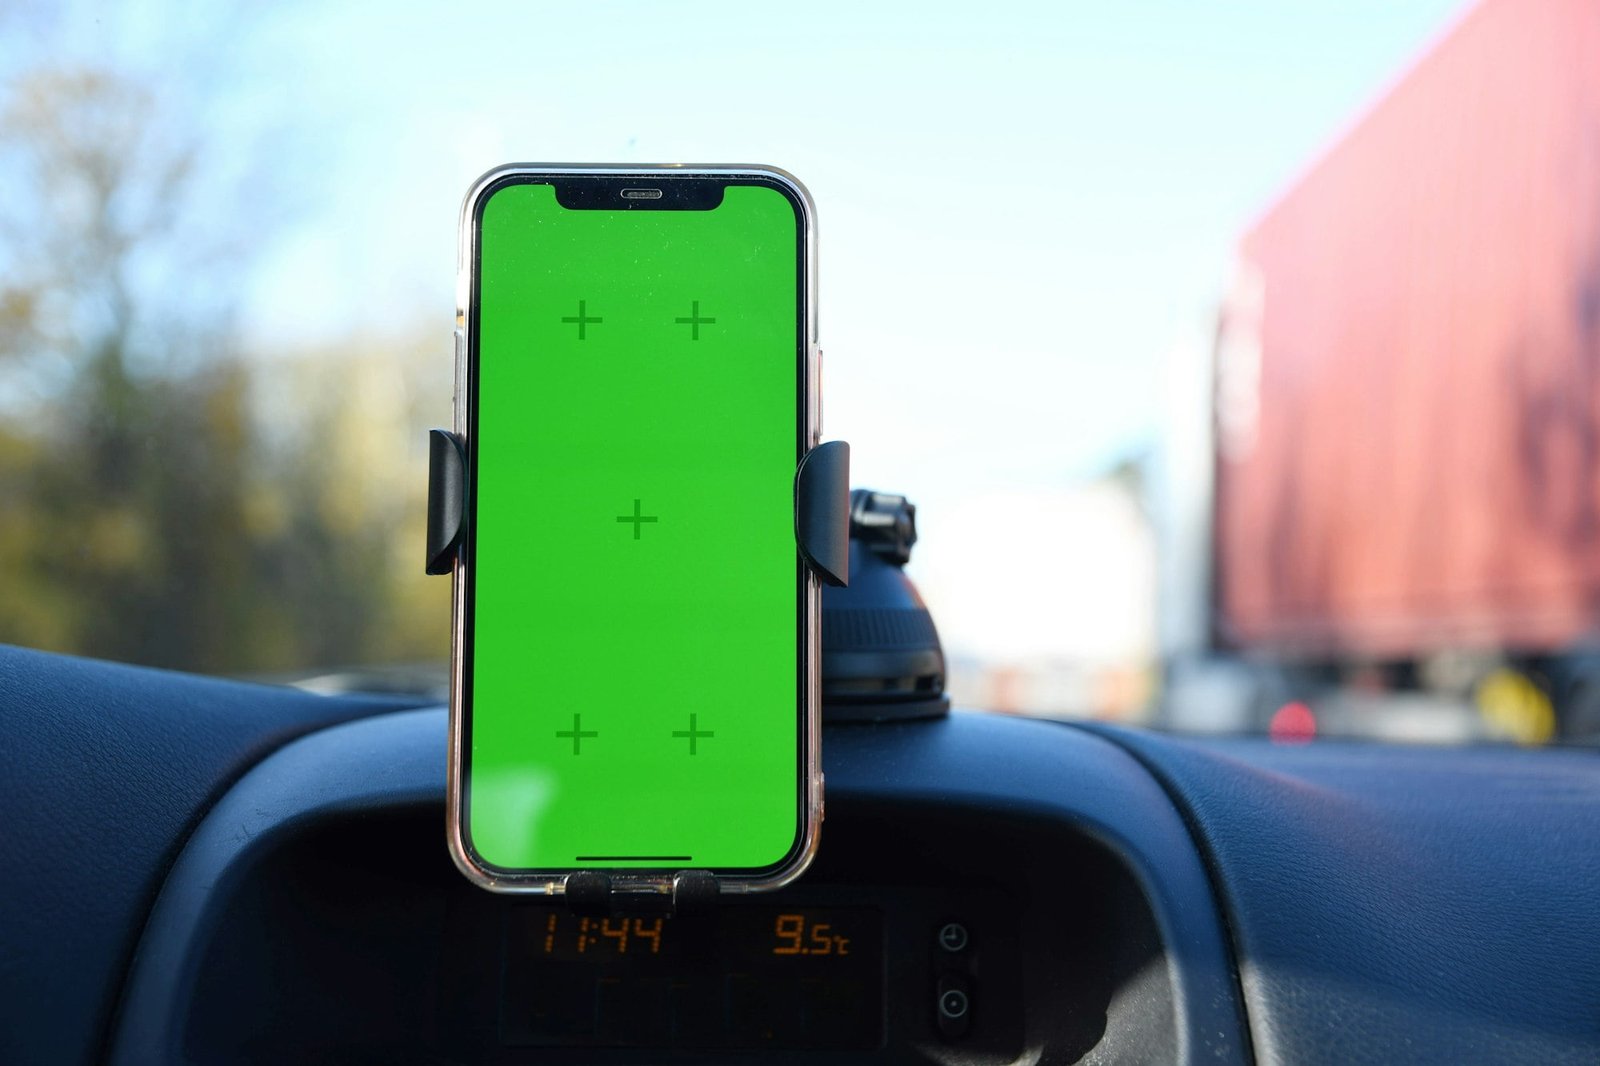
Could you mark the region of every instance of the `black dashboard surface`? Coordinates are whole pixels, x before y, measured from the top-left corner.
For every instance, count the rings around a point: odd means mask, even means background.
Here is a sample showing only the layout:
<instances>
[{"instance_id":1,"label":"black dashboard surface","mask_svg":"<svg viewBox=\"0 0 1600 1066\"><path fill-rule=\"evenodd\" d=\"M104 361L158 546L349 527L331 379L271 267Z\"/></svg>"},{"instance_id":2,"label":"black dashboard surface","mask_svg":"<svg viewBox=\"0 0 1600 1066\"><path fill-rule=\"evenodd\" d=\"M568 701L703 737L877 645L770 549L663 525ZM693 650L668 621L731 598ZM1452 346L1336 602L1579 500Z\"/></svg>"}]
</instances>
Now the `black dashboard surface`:
<instances>
[{"instance_id":1,"label":"black dashboard surface","mask_svg":"<svg viewBox=\"0 0 1600 1066\"><path fill-rule=\"evenodd\" d=\"M827 729L828 818L819 868L800 885L840 886L878 850L924 885L1022 886L1018 917L1051 908L1139 941L1130 953L1102 952L1103 984L1063 976L1096 957L1092 936L1025 975L1031 996L1021 1059L1215 1062L1600 1061L1600 767L1593 752L1430 750L1323 744L1288 749L1251 741L1191 741L1132 731L959 713L942 722ZM389 878L450 893L468 888L443 858L444 712L378 700L324 697L0 648L0 796L6 803L0 870L0 1062L213 1061L222 1047L195 1027L195 1006L237 1011L211 982L250 941L222 937L275 910L262 871L303 870L298 922L311 931L371 899L373 916L357 930L325 928L330 943L405 917L358 876L318 881L319 855L356 855L354 833L379 857L393 840L429 856ZM891 885L867 893L893 910ZM1122 909L1095 909L1108 894L1129 903Z\"/></svg>"},{"instance_id":2,"label":"black dashboard surface","mask_svg":"<svg viewBox=\"0 0 1600 1066\"><path fill-rule=\"evenodd\" d=\"M0 895L0 1063L76 1063L102 1057L108 1027L138 935L164 877L185 839L228 786L261 758L297 736L334 723L405 707L406 700L366 698L329 699L286 688L242 684L0 646Z\"/></svg>"},{"instance_id":3,"label":"black dashboard surface","mask_svg":"<svg viewBox=\"0 0 1600 1066\"><path fill-rule=\"evenodd\" d=\"M1120 729L1103 731L1140 758L1187 810L1219 889L1237 954L1255 1053L1264 1062L1392 1063L1402 1061L1600 1063L1600 753L1590 750L1441 749L1338 743L1280 746L1257 740L1190 741Z\"/></svg>"},{"instance_id":4,"label":"black dashboard surface","mask_svg":"<svg viewBox=\"0 0 1600 1066\"><path fill-rule=\"evenodd\" d=\"M889 914L917 906L917 894L948 888L1012 891L1015 908L991 907L978 919L997 927L1022 915L1048 915L1052 925L1030 971L1031 1015L1010 1054L966 1044L944 1057L907 1022L884 1051L890 1061L1000 1062L1049 1056L1096 1061L1245 1061L1236 981L1205 875L1179 816L1153 779L1116 746L1086 733L1036 721L960 713L943 722L830 729L825 742L829 797L823 856L794 892L845 891ZM222 799L179 857L151 916L129 981L113 1045L115 1063L225 1060L222 1043L258 1026L235 1010L225 1034L197 1027L191 1006L218 977L275 969L291 981L316 981L282 970L283 958L229 932L260 924L249 916L288 912L248 899L274 856L302 851L295 839L316 831L377 834L385 819L416 812L423 849L454 891L486 906L495 898L476 891L446 867L442 847L444 711L421 710L352 722L303 738L265 760ZM482 1046L481 1031L470 1019L446 1022L447 1033L419 1028L408 1061L526 1061ZM382 864L370 863L320 889L299 881L300 910L321 908L315 897L365 891L379 910L399 896L382 889ZM330 1036L333 1058L395 1061L401 1050L367 1043L346 1031ZM259 1043L227 1046L250 1061L270 1061L288 1054L281 1027L261 1023ZM433 1008L404 990L378 1008L383 1017L412 1016ZM418 916L449 913L450 896L408 889ZM1086 927L1126 928L1137 943L1097 949ZM394 867L421 886L433 876L397 850ZM223 956L273 961L218 968L213 944L234 943ZM571 1057L564 1061L658 1061L662 1055L633 1056ZM415 940L449 942L431 925L419 918ZM1097 967L1109 980L1084 984L1078 971ZM492 973L494 954L485 950L473 972ZM676 1061L750 1061L702 1055ZM1016 999L1014 991L993 1001L997 1009ZM1018 976L995 973L995 987ZM493 1000L491 985L475 1001Z\"/></svg>"}]
</instances>

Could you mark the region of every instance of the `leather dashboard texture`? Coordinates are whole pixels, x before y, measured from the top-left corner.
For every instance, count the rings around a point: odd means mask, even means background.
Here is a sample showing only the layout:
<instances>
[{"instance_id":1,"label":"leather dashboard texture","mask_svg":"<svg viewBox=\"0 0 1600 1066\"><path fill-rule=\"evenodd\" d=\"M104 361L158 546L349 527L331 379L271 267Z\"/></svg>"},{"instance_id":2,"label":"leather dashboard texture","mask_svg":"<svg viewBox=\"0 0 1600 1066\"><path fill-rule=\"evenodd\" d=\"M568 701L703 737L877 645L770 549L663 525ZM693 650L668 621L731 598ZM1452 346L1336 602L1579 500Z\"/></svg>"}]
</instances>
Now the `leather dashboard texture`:
<instances>
[{"instance_id":1,"label":"leather dashboard texture","mask_svg":"<svg viewBox=\"0 0 1600 1066\"><path fill-rule=\"evenodd\" d=\"M1326 742L1284 747L1257 740L1186 740L1119 728L1096 730L1129 750L1155 774L1190 821L1222 905L1240 972L1254 1053L1264 1063L1600 1062L1600 753L1590 750L1445 749Z\"/></svg>"},{"instance_id":2,"label":"leather dashboard texture","mask_svg":"<svg viewBox=\"0 0 1600 1066\"><path fill-rule=\"evenodd\" d=\"M112 1009L148 910L184 841L219 795L261 758L294 738L333 723L413 705L398 699L319 696L288 688L238 683L0 646L0 885L0 1063L72 1063L95 1061L103 1055Z\"/></svg>"}]
</instances>

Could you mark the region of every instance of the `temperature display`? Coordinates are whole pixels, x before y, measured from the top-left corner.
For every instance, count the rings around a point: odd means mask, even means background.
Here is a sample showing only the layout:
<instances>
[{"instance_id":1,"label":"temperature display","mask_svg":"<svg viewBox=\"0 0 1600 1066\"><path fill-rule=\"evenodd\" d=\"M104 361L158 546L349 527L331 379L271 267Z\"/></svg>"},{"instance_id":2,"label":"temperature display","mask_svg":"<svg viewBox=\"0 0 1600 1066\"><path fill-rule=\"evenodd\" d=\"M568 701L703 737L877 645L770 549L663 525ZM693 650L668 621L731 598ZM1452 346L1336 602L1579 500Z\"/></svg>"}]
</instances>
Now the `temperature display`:
<instances>
[{"instance_id":1,"label":"temperature display","mask_svg":"<svg viewBox=\"0 0 1600 1066\"><path fill-rule=\"evenodd\" d=\"M883 988L882 914L870 908L723 906L711 914L674 917L581 917L548 907L530 906L509 909L501 1018L501 1037L507 1044L565 1046L765 1047L866 1048L881 1044Z\"/></svg>"},{"instance_id":2,"label":"temperature display","mask_svg":"<svg viewBox=\"0 0 1600 1066\"><path fill-rule=\"evenodd\" d=\"M543 909L518 917L517 950L526 951L530 946L536 955L548 959L604 961L657 957L676 960L713 954L725 960L754 963L765 957L803 959L848 958L863 950L873 955L875 945L857 943L863 938L877 937L880 924L878 912L858 909L814 908L777 910L763 907L727 907L716 918L579 917L565 911Z\"/></svg>"},{"instance_id":3,"label":"temperature display","mask_svg":"<svg viewBox=\"0 0 1600 1066\"><path fill-rule=\"evenodd\" d=\"M844 956L850 953L851 937L834 932L834 922L817 920L802 912L778 914L774 924L774 944L770 953L780 956L826 956L831 955Z\"/></svg>"}]
</instances>

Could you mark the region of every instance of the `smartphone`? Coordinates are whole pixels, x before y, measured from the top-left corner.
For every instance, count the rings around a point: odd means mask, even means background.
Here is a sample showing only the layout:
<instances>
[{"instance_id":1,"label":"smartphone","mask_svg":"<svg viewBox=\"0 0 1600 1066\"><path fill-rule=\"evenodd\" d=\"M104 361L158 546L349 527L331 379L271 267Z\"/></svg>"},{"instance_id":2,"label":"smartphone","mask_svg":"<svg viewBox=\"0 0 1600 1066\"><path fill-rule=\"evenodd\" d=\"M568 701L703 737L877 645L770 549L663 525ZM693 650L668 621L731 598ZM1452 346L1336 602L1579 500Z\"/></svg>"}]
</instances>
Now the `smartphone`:
<instances>
[{"instance_id":1,"label":"smartphone","mask_svg":"<svg viewBox=\"0 0 1600 1066\"><path fill-rule=\"evenodd\" d=\"M466 517L455 573L448 833L453 857L466 876L491 890L559 894L568 873L595 869L642 890L667 885L679 870L712 871L724 892L774 888L799 876L814 855L820 818L818 583L795 546L794 482L798 462L820 438L813 207L804 186L781 169L750 166L633 167L514 165L488 172L467 195L461 221L455 422L467 459Z\"/></svg>"}]
</instances>

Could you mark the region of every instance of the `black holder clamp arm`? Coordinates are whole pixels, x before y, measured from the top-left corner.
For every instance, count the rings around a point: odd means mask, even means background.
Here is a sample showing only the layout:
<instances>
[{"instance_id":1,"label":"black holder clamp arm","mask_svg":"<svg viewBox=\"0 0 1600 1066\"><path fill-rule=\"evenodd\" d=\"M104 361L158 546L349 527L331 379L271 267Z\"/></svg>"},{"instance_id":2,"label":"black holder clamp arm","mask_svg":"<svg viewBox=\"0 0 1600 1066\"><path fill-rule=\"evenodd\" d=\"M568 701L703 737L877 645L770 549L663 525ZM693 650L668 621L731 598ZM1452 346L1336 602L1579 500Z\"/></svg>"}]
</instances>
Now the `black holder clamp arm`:
<instances>
[{"instance_id":1,"label":"black holder clamp arm","mask_svg":"<svg viewBox=\"0 0 1600 1066\"><path fill-rule=\"evenodd\" d=\"M720 900L721 890L716 877L706 870L687 870L675 874L669 892L634 893L617 891L611 875L600 871L581 871L566 875L562 899L575 914L601 918L616 913L663 913L673 916L710 910Z\"/></svg>"},{"instance_id":2,"label":"black holder clamp arm","mask_svg":"<svg viewBox=\"0 0 1600 1066\"><path fill-rule=\"evenodd\" d=\"M851 512L849 485L850 446L845 441L831 441L817 445L803 456L796 473L795 494L795 520L796 540L801 555L826 584L842 587L849 583L849 543Z\"/></svg>"},{"instance_id":3,"label":"black holder clamp arm","mask_svg":"<svg viewBox=\"0 0 1600 1066\"><path fill-rule=\"evenodd\" d=\"M461 441L455 434L439 429L431 429L430 434L430 458L425 572L430 575L450 574L462 536L465 505L465 456Z\"/></svg>"}]
</instances>

